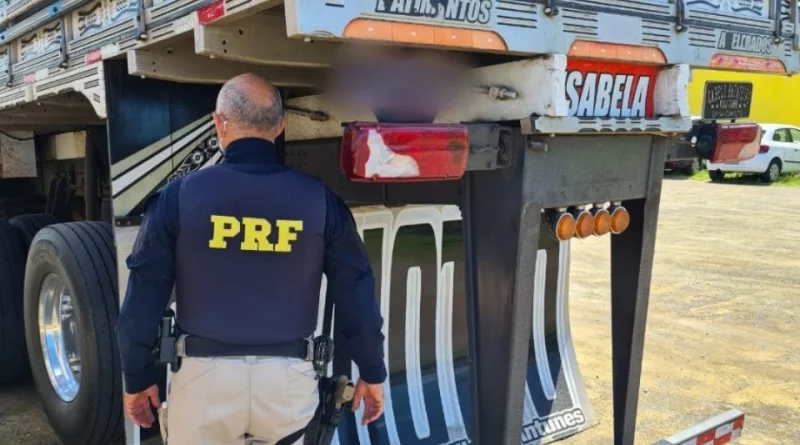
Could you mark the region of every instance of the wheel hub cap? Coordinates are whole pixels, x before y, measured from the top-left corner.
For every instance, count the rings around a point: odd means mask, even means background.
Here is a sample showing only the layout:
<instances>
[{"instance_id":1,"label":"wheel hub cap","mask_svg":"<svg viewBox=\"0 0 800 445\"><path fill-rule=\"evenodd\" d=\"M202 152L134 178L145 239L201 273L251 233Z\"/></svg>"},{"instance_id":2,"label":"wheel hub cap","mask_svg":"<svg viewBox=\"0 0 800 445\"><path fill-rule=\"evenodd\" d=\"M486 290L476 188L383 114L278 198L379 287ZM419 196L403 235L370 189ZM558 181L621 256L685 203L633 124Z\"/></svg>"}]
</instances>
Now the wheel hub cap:
<instances>
[{"instance_id":1,"label":"wheel hub cap","mask_svg":"<svg viewBox=\"0 0 800 445\"><path fill-rule=\"evenodd\" d=\"M779 175L779 169L777 165L773 164L774 165L770 166L770 178L774 180L777 180Z\"/></svg>"},{"instance_id":2,"label":"wheel hub cap","mask_svg":"<svg viewBox=\"0 0 800 445\"><path fill-rule=\"evenodd\" d=\"M78 347L78 341L77 322L70 294L61 278L54 274L49 274L44 278L41 288L39 304L39 323L41 344L45 365L52 385L58 396L63 400L67 402L74 400L80 387L81 363Z\"/></svg>"}]
</instances>

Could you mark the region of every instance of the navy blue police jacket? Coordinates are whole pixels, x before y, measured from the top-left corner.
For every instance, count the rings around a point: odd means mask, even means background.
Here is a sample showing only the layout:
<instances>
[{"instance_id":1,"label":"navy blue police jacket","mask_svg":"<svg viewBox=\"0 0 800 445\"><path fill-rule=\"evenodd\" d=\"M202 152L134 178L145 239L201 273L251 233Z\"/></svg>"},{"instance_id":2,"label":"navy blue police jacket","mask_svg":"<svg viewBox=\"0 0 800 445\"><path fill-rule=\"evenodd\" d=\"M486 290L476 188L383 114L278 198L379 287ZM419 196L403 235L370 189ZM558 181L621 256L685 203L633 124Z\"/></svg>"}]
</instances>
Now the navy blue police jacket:
<instances>
[{"instance_id":1,"label":"navy blue police jacket","mask_svg":"<svg viewBox=\"0 0 800 445\"><path fill-rule=\"evenodd\" d=\"M371 384L385 380L382 320L375 296L375 283L367 254L357 231L352 214L344 202L318 180L278 163L275 146L264 139L246 138L229 143L222 163L169 182L147 205L141 227L131 255L127 259L130 277L116 329L127 393L138 393L159 381L153 355L161 317L175 286L177 306L177 322L182 332L230 344L272 344L312 336L318 321L320 283L323 272L327 279L327 295L335 301L335 329L342 335L338 346L347 350L359 368L360 377Z\"/></svg>"}]
</instances>

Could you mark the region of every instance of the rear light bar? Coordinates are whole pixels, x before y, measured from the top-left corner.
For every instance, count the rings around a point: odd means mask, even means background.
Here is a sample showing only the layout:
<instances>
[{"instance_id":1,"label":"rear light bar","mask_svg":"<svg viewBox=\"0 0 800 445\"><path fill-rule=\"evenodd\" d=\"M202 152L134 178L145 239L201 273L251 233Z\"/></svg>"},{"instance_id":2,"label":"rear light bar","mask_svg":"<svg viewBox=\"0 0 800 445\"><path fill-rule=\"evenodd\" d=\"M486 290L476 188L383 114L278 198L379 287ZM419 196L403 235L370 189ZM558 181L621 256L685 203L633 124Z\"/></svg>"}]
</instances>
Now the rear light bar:
<instances>
[{"instance_id":1,"label":"rear light bar","mask_svg":"<svg viewBox=\"0 0 800 445\"><path fill-rule=\"evenodd\" d=\"M741 142L742 143L750 142L758 136L759 132L759 126L755 124L720 124L717 128L717 135L719 143L724 144Z\"/></svg>"},{"instance_id":2,"label":"rear light bar","mask_svg":"<svg viewBox=\"0 0 800 445\"><path fill-rule=\"evenodd\" d=\"M761 145L759 148L759 154L764 154L769 152L770 146L766 145Z\"/></svg>"},{"instance_id":3,"label":"rear light bar","mask_svg":"<svg viewBox=\"0 0 800 445\"><path fill-rule=\"evenodd\" d=\"M735 162L749 159L756 155L760 150L761 128L758 124L717 124L715 130L715 142L712 154L711 161L715 163L726 162Z\"/></svg>"},{"instance_id":4,"label":"rear light bar","mask_svg":"<svg viewBox=\"0 0 800 445\"><path fill-rule=\"evenodd\" d=\"M466 126L460 125L416 124L389 124L356 122L347 126L344 132L340 156L340 166L349 180L356 182L407 182L457 180L463 176L466 170L469 153L469 138Z\"/></svg>"},{"instance_id":5,"label":"rear light bar","mask_svg":"<svg viewBox=\"0 0 800 445\"><path fill-rule=\"evenodd\" d=\"M552 209L547 210L545 214L552 234L560 241L566 241L572 238L585 239L592 235L601 236L611 233L616 235L624 232L630 226L630 215L627 209L619 203L612 203L606 208L606 204L595 204L588 210L583 206L576 206L568 208Z\"/></svg>"}]
</instances>

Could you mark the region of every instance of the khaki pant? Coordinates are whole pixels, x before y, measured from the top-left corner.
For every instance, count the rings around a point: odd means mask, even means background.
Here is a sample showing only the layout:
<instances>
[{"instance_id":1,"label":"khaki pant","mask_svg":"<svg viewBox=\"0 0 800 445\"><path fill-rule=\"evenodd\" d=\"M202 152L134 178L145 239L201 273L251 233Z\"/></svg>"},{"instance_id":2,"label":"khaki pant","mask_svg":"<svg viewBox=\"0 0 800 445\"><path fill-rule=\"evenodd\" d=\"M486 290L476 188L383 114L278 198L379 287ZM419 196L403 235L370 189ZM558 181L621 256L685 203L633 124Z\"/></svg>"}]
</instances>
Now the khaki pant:
<instances>
[{"instance_id":1,"label":"khaki pant","mask_svg":"<svg viewBox=\"0 0 800 445\"><path fill-rule=\"evenodd\" d=\"M239 358L184 358L181 369L172 377L168 390L167 409L162 411L162 432L168 445L234 445L257 444L270 445L306 426L311 419L319 402L317 381L311 362L284 358L243 357ZM301 438L295 445L303 443Z\"/></svg>"}]
</instances>

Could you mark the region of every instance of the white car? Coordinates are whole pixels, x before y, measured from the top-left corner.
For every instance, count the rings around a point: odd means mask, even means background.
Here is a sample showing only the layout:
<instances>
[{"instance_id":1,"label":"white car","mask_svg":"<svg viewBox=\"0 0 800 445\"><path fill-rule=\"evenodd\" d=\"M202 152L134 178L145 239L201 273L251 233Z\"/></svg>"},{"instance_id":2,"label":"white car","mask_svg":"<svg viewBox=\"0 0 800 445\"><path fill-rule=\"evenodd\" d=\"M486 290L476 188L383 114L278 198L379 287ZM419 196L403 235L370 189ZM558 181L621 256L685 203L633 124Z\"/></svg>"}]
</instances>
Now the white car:
<instances>
[{"instance_id":1,"label":"white car","mask_svg":"<svg viewBox=\"0 0 800 445\"><path fill-rule=\"evenodd\" d=\"M725 173L747 173L760 174L763 181L770 183L778 179L781 173L800 171L800 128L791 125L781 124L761 124L763 132L759 153L749 160L733 163L708 163L707 166L711 180L716 181L723 179Z\"/></svg>"}]
</instances>

